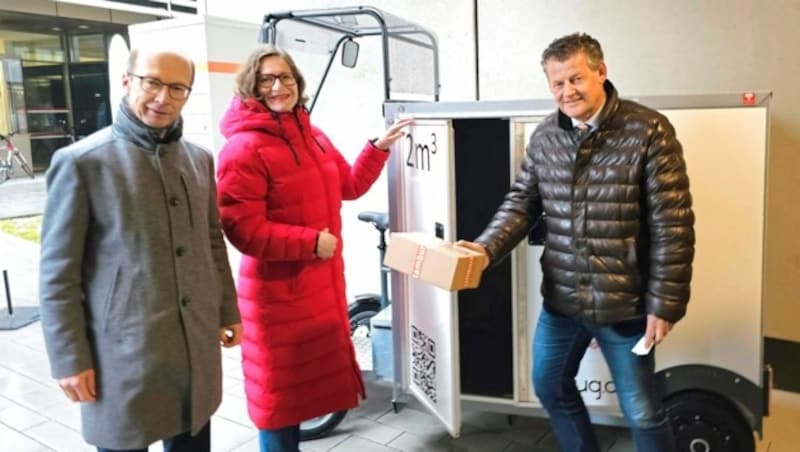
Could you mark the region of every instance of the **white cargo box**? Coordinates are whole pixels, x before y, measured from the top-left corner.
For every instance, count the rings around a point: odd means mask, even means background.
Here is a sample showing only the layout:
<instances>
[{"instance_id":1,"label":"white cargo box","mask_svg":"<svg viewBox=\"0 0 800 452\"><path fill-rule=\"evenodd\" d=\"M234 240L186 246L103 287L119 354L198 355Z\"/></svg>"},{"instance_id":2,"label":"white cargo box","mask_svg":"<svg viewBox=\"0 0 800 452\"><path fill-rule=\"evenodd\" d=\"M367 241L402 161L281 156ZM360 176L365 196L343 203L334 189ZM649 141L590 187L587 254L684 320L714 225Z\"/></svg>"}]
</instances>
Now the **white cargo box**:
<instances>
[{"instance_id":1,"label":"white cargo box","mask_svg":"<svg viewBox=\"0 0 800 452\"><path fill-rule=\"evenodd\" d=\"M708 435L715 435L713 414L721 411L731 418L717 421L739 426L739 434L748 435L751 429L760 432L768 398L769 378L763 362L762 311L766 162L770 92L739 95L660 96L636 99L666 115L675 128L687 162L696 217L696 254L688 315L680 322L657 352L658 379L665 389L668 408L673 409L673 422L681 422L676 403L688 391L711 395L713 403L691 407L710 424ZM409 392L437 415L455 437L461 434L461 413L464 408L512 413L544 414L531 383L531 346L534 328L541 308L539 259L543 248L535 243L523 243L497 268L484 273L479 289L455 293L440 290L396 272L392 274L394 361L396 402ZM387 124L402 114L418 118L406 139L396 142L389 168L391 231L420 231L450 241L475 238L487 224L516 174L529 137L539 122L555 108L551 101L512 101L447 103L385 103ZM599 349L589 347L576 380L595 423L619 424L622 418L608 370Z\"/></svg>"}]
</instances>

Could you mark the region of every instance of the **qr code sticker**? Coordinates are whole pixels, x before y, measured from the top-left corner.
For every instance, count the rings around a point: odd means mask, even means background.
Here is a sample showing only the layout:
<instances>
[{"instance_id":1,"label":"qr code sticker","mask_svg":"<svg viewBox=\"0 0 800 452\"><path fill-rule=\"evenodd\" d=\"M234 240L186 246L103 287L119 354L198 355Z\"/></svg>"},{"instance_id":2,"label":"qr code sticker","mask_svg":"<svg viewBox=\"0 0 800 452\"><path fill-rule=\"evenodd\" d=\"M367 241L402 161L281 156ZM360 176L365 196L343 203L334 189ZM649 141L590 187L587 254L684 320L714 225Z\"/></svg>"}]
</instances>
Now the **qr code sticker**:
<instances>
[{"instance_id":1,"label":"qr code sticker","mask_svg":"<svg viewBox=\"0 0 800 452\"><path fill-rule=\"evenodd\" d=\"M412 380L434 404L437 402L436 386L436 352L435 341L421 331L416 327L412 325Z\"/></svg>"}]
</instances>

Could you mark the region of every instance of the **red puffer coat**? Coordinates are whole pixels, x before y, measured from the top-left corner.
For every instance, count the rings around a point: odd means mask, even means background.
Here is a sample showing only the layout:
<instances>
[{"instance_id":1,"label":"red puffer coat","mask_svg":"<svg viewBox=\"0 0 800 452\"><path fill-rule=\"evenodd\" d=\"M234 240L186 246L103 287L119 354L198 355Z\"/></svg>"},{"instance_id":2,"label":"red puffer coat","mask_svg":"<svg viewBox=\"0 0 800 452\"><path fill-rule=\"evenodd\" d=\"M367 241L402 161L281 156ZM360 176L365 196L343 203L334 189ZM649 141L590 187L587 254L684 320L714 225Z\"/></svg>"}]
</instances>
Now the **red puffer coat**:
<instances>
[{"instance_id":1,"label":"red puffer coat","mask_svg":"<svg viewBox=\"0 0 800 452\"><path fill-rule=\"evenodd\" d=\"M316 235L326 228L341 241L341 203L343 199L354 199L364 194L378 177L390 154L367 143L352 168L323 133L310 124L308 112L302 105L287 113L273 113L255 99L242 101L235 96L221 121L221 130L227 141L220 154L218 168L218 198L223 229L234 246L243 253L238 280L238 301L244 328L242 355L249 415L258 429L275 429L289 426L326 413L355 407L364 395L364 387L349 335L342 254L340 245L332 259L321 260L315 256Z\"/></svg>"}]
</instances>

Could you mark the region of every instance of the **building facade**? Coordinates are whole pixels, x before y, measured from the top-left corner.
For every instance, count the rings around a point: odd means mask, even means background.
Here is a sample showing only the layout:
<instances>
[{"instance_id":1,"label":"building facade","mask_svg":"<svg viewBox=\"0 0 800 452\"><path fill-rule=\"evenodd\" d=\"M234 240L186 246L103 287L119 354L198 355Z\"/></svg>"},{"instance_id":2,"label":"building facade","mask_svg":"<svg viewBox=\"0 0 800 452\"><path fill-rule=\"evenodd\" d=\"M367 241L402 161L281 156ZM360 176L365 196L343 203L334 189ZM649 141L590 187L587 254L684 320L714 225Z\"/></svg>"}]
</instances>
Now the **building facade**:
<instances>
[{"instance_id":1,"label":"building facade","mask_svg":"<svg viewBox=\"0 0 800 452\"><path fill-rule=\"evenodd\" d=\"M27 156L37 172L45 171L55 150L110 124L112 106L109 97L108 49L111 38L119 34L128 43L128 25L198 14L197 1L136 1L77 1L29 0L25 2L0 0L0 120L0 134L15 133L14 141Z\"/></svg>"}]
</instances>

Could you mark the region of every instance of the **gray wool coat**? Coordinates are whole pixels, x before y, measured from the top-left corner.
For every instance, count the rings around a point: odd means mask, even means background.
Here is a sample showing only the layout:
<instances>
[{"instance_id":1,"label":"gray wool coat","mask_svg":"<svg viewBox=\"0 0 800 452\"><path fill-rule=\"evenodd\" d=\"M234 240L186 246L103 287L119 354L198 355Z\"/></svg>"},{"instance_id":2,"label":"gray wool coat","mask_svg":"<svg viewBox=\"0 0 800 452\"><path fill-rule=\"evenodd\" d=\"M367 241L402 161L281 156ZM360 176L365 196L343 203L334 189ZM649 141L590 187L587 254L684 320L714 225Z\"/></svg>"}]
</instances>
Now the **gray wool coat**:
<instances>
[{"instance_id":1,"label":"gray wool coat","mask_svg":"<svg viewBox=\"0 0 800 452\"><path fill-rule=\"evenodd\" d=\"M221 401L221 357L218 328L240 322L232 279L218 219L213 159L208 152L181 139L180 119L161 139L133 115L124 103L113 125L55 153L47 177L47 198L43 221L40 274L41 317L53 378L63 378L93 367L97 380L97 403L81 403L83 435L88 442L102 448L135 449L188 430L195 433L207 423Z\"/></svg>"}]
</instances>

